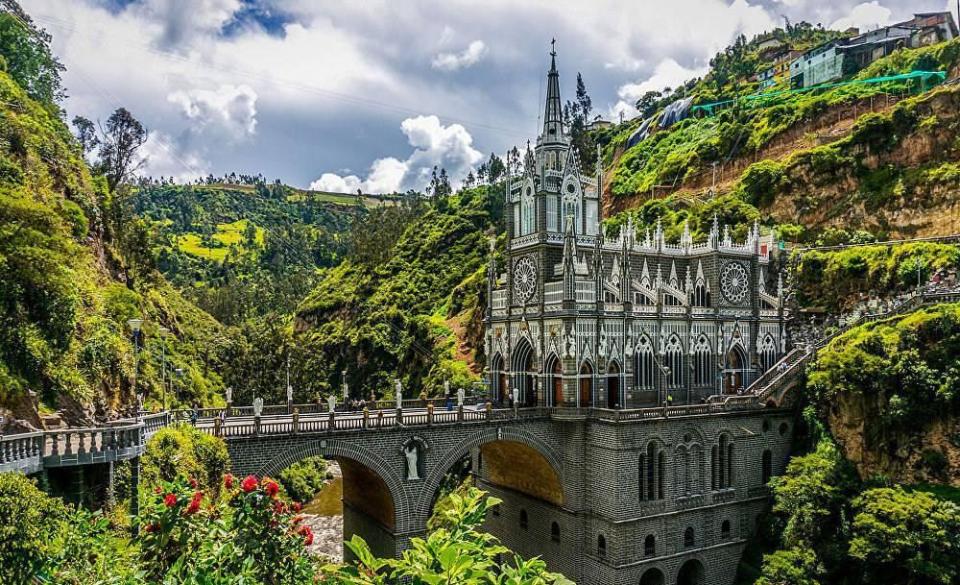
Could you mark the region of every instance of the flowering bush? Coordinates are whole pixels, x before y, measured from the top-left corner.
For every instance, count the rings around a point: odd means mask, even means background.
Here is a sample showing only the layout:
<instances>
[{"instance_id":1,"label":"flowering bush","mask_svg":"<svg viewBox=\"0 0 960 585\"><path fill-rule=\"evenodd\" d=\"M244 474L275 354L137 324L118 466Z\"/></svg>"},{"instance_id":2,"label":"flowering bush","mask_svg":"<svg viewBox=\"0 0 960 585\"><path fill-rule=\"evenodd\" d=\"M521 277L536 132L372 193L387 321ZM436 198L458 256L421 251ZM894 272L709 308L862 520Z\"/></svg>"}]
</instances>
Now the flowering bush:
<instances>
[{"instance_id":1,"label":"flowering bush","mask_svg":"<svg viewBox=\"0 0 960 585\"><path fill-rule=\"evenodd\" d=\"M223 477L224 498L209 499L195 481L181 479L158 486L140 519L142 528L141 551L148 576L159 581L178 583L220 583L226 574L231 576L227 583L263 583L267 585L308 582L314 577L313 559L306 553L305 546L312 544L313 534L297 514L299 507L291 507L278 497L280 488L275 480L246 476L237 489L233 476L228 474Z\"/></svg>"}]
</instances>

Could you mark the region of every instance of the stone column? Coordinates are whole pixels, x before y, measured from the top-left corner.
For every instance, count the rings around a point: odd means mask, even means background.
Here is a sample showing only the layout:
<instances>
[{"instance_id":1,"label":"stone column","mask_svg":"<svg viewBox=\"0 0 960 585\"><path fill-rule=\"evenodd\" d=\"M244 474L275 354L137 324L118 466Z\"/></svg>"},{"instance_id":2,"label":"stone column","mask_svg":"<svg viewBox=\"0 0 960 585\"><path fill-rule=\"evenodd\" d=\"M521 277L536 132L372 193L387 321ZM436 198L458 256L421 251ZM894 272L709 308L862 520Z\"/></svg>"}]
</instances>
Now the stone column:
<instances>
[{"instance_id":1,"label":"stone column","mask_svg":"<svg viewBox=\"0 0 960 585\"><path fill-rule=\"evenodd\" d=\"M134 536L139 535L139 524L137 518L139 514L139 492L140 470L140 459L138 455L130 460L131 469L130 480L130 495L129 510L131 517L131 528Z\"/></svg>"}]
</instances>

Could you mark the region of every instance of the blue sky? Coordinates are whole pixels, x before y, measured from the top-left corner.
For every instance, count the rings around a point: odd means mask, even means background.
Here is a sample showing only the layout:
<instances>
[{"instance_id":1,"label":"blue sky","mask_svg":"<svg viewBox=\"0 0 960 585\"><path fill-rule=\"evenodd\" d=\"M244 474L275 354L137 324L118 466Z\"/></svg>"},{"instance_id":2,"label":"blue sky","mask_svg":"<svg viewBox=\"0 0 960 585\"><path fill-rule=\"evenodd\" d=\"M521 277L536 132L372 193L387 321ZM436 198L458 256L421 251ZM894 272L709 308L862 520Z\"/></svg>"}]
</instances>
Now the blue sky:
<instances>
[{"instance_id":1,"label":"blue sky","mask_svg":"<svg viewBox=\"0 0 960 585\"><path fill-rule=\"evenodd\" d=\"M25 9L54 36L54 49L66 66L67 113L102 119L121 104L131 110L152 132L146 148L148 173L182 179L226 172L260 173L300 187L377 192L422 187L433 164L444 166L457 181L492 152L500 153L535 136L550 39L556 37L563 98L571 97L577 71L582 73L597 112L608 117L631 113L630 105L642 91L670 86L703 72L710 57L741 32L749 36L781 24L783 14L795 21L869 28L910 17L911 12L955 9L955 0L598 0L585 3L567 0L406 1L390 0L21 0Z\"/></svg>"}]
</instances>

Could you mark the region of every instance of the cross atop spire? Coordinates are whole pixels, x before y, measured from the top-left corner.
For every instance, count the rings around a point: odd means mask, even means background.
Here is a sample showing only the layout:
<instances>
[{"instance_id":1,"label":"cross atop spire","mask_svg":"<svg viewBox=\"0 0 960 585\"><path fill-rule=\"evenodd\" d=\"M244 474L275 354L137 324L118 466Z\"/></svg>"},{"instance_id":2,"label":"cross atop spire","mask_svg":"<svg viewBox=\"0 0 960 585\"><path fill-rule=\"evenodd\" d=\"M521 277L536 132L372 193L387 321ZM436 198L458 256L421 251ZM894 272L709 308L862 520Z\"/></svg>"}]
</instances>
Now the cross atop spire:
<instances>
[{"instance_id":1,"label":"cross atop spire","mask_svg":"<svg viewBox=\"0 0 960 585\"><path fill-rule=\"evenodd\" d=\"M559 85L559 76L556 66L556 52L555 47L556 39L551 40L551 66L548 73L543 130L541 138L542 143L564 143L562 120L562 109Z\"/></svg>"}]
</instances>

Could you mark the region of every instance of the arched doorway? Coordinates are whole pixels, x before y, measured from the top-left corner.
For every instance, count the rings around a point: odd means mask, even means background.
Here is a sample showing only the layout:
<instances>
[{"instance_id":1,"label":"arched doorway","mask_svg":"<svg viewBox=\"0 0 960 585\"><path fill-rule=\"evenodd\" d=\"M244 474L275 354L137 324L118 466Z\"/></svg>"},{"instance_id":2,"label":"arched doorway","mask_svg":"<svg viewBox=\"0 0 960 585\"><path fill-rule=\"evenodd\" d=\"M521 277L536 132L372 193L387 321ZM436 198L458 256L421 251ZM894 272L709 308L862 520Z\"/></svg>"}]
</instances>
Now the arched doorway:
<instances>
[{"instance_id":1,"label":"arched doorway","mask_svg":"<svg viewBox=\"0 0 960 585\"><path fill-rule=\"evenodd\" d=\"M736 394L743 390L744 386L744 376L746 368L746 357L741 346L736 345L727 352L724 374L724 394Z\"/></svg>"},{"instance_id":2,"label":"arched doorway","mask_svg":"<svg viewBox=\"0 0 960 585\"><path fill-rule=\"evenodd\" d=\"M504 368L504 362L501 354L496 354L493 359L491 365L491 381L493 385L493 396L490 398L498 404L503 404L507 397L507 389L508 385L506 372Z\"/></svg>"},{"instance_id":3,"label":"arched doorway","mask_svg":"<svg viewBox=\"0 0 960 585\"><path fill-rule=\"evenodd\" d=\"M613 409L621 407L620 394L620 368L618 363L613 362L608 366L607 389L607 408Z\"/></svg>"},{"instance_id":4,"label":"arched doorway","mask_svg":"<svg viewBox=\"0 0 960 585\"><path fill-rule=\"evenodd\" d=\"M657 568L652 568L644 572L640 580L640 585L664 585L665 581L663 572Z\"/></svg>"},{"instance_id":5,"label":"arched doorway","mask_svg":"<svg viewBox=\"0 0 960 585\"><path fill-rule=\"evenodd\" d=\"M580 368L579 377L579 407L590 407L593 390L593 368L588 362L584 362Z\"/></svg>"},{"instance_id":6,"label":"arched doorway","mask_svg":"<svg viewBox=\"0 0 960 585\"><path fill-rule=\"evenodd\" d=\"M522 339L516 348L513 355L514 388L520 390L520 403L524 406L535 406L537 402L535 380L535 374L533 366L533 350L531 345L528 340Z\"/></svg>"},{"instance_id":7,"label":"arched doorway","mask_svg":"<svg viewBox=\"0 0 960 585\"><path fill-rule=\"evenodd\" d=\"M551 360L547 370L549 375L549 380L552 399L552 406L557 407L562 406L564 402L563 391L562 364L560 360L554 355Z\"/></svg>"},{"instance_id":8,"label":"arched doorway","mask_svg":"<svg viewBox=\"0 0 960 585\"><path fill-rule=\"evenodd\" d=\"M702 563L696 559L691 559L682 565L677 575L677 585L702 585L705 581L705 571Z\"/></svg>"}]
</instances>

